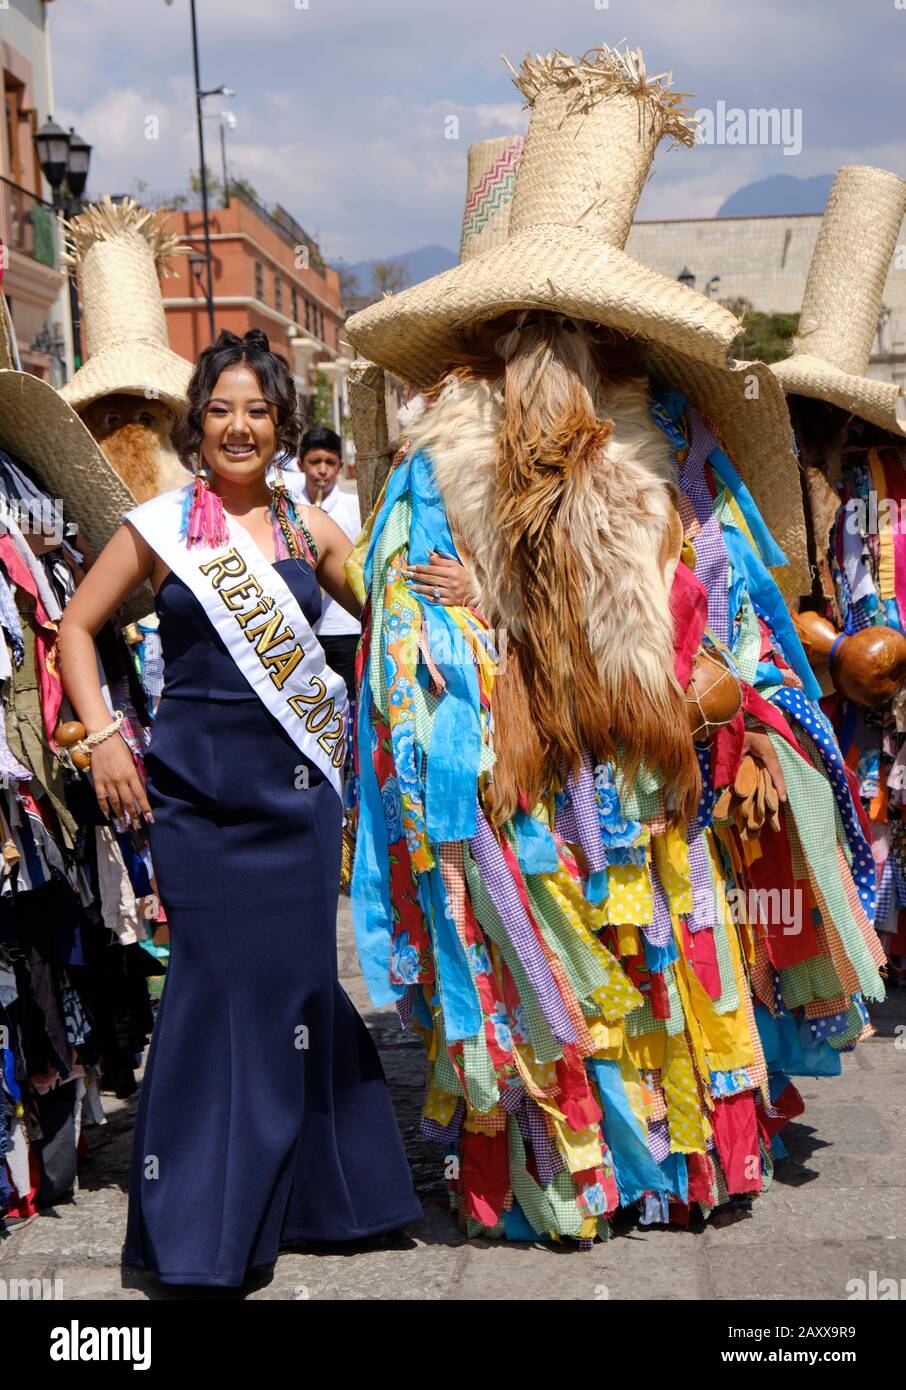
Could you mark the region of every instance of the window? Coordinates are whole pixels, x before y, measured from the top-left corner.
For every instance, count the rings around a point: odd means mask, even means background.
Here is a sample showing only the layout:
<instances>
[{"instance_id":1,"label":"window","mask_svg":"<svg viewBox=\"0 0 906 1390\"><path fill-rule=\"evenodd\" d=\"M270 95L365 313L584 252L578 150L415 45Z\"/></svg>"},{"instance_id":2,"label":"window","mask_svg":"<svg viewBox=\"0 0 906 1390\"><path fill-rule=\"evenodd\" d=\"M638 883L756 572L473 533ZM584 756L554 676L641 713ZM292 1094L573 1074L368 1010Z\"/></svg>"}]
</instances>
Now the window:
<instances>
[{"instance_id":1,"label":"window","mask_svg":"<svg viewBox=\"0 0 906 1390\"><path fill-rule=\"evenodd\" d=\"M264 282L264 271L262 263L256 259L255 264L255 291L256 297L263 302L265 297Z\"/></svg>"},{"instance_id":2,"label":"window","mask_svg":"<svg viewBox=\"0 0 906 1390\"><path fill-rule=\"evenodd\" d=\"M305 325L306 331L311 331L311 303L306 296L305 303Z\"/></svg>"},{"instance_id":3,"label":"window","mask_svg":"<svg viewBox=\"0 0 906 1390\"><path fill-rule=\"evenodd\" d=\"M275 307L278 311L282 312L283 297L282 293L283 289L282 280L279 274L275 272L274 283L274 288L275 296L274 301Z\"/></svg>"},{"instance_id":4,"label":"window","mask_svg":"<svg viewBox=\"0 0 906 1390\"><path fill-rule=\"evenodd\" d=\"M298 304L298 292L296 288L292 286L291 293L291 312L294 322L298 322L299 315Z\"/></svg>"}]
</instances>

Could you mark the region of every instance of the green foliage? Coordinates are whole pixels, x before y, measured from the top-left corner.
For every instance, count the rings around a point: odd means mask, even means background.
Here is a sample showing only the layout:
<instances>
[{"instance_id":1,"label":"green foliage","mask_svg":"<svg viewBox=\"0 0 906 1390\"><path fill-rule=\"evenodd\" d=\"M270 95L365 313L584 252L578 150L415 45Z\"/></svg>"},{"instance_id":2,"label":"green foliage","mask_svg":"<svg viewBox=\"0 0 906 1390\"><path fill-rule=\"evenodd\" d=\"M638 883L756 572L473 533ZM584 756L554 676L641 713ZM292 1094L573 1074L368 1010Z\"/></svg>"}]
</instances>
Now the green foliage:
<instances>
[{"instance_id":1,"label":"green foliage","mask_svg":"<svg viewBox=\"0 0 906 1390\"><path fill-rule=\"evenodd\" d=\"M789 356L792 349L792 339L798 330L799 313L763 313L747 307L742 312L744 331L734 340L730 351L732 356L740 360L760 360L766 363L778 362ZM727 304L736 312L740 312L731 304Z\"/></svg>"},{"instance_id":2,"label":"green foliage","mask_svg":"<svg viewBox=\"0 0 906 1390\"><path fill-rule=\"evenodd\" d=\"M333 393L331 383L323 372L317 370L315 378L315 392L312 402L311 411L310 428L320 427L335 428L333 416Z\"/></svg>"},{"instance_id":3,"label":"green foliage","mask_svg":"<svg viewBox=\"0 0 906 1390\"><path fill-rule=\"evenodd\" d=\"M260 203L261 200L257 191L247 178L241 176L229 177L229 187L230 193L240 197L244 196L256 202Z\"/></svg>"}]
</instances>

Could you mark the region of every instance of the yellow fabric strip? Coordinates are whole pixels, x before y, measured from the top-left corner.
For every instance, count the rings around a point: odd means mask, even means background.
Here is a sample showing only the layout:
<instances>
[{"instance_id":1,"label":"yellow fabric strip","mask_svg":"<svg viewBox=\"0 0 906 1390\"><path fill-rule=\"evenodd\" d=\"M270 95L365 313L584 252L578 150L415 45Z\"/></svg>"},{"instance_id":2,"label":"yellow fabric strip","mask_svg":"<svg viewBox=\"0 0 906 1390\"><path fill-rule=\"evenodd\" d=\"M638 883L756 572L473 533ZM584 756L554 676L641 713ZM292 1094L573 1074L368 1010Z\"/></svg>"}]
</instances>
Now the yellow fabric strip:
<instances>
[{"instance_id":1,"label":"yellow fabric strip","mask_svg":"<svg viewBox=\"0 0 906 1390\"><path fill-rule=\"evenodd\" d=\"M685 1038L682 1034L667 1035L665 1066L662 1072L662 1085L666 1104L671 1152L706 1152L710 1127L701 1109L693 1064Z\"/></svg>"}]
</instances>

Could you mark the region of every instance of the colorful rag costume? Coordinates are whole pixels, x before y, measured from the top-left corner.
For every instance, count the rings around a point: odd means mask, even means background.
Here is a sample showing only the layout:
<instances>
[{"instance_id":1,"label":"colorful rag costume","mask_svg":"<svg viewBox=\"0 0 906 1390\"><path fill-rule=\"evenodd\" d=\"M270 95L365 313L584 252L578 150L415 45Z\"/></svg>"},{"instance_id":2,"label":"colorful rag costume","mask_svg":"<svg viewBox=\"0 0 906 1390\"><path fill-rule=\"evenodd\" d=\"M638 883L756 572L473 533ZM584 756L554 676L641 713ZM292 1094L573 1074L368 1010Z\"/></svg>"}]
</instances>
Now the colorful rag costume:
<instances>
[{"instance_id":1,"label":"colorful rag costume","mask_svg":"<svg viewBox=\"0 0 906 1390\"><path fill-rule=\"evenodd\" d=\"M799 678L770 629L786 612L763 561L777 562L772 543L730 461L676 391L653 402L653 415L685 458L682 481L710 515L688 519L696 563L725 577L709 591L682 564L673 591L695 590L699 639L707 616L720 629L747 685L746 708L769 728L791 792L783 830L745 847L727 825L711 827L715 761L728 779L734 769L734 730L725 730L701 753L704 787L698 818L682 829L666 829L656 778L628 795L615 768L583 762L580 775L494 833L479 793L494 758L488 712L497 662L487 627L474 611L421 605L402 578L402 565L454 544L426 453L412 452L397 463L347 569L364 602L357 751L361 802L352 905L361 960L374 1002L395 1001L401 1018L422 1030L432 1066L421 1128L459 1160L450 1196L470 1234L605 1236L615 1208L641 1200L643 1220L687 1219L693 1201L706 1210L734 1195L768 1186L782 1126L803 1107L790 1075L831 1075L868 1020L861 997L881 998L880 953L847 864L864 845L856 816L837 814L824 759L832 756L800 646L788 644ZM765 934L745 915L755 889L800 905L801 920L773 921ZM694 434L714 447L687 452L682 427L691 417ZM677 658L689 644L689 630L677 632ZM718 527L710 548L703 539L713 517Z\"/></svg>"},{"instance_id":2,"label":"colorful rag costume","mask_svg":"<svg viewBox=\"0 0 906 1390\"><path fill-rule=\"evenodd\" d=\"M676 103L659 83L638 85L639 62L604 49L574 65L560 54L526 62L516 83L532 106L506 238L457 268L352 317L346 329L359 352L431 391L347 564L347 577L365 605L358 669L357 757L359 816L351 899L359 955L371 998L422 1031L431 1066L421 1128L445 1149L451 1202L468 1234L606 1239L616 1209L638 1203L643 1223L677 1220L768 1188L784 1124L803 1109L792 1075L831 1075L867 1023L863 998L881 998L880 949L860 894L871 895L863 831L801 647L770 569L790 573L754 498L773 508L787 540L802 522L795 472L769 471L790 451L781 395L769 371L749 363L762 385L733 463L709 421L740 438L736 377L719 342L737 330L721 313L687 333L707 302L636 265L621 249L658 134L679 129ZM734 782L748 726L766 729L791 793L775 830L744 840L731 821L714 822L716 792ZM692 744L685 693L702 646L721 651L740 678L742 709L704 743ZM471 571L478 607L445 609L416 598L404 575L432 551L458 555ZM588 169L605 149L608 198L588 208ZM678 390L650 391L656 377L684 386L702 414ZM755 439L769 462L758 474Z\"/></svg>"},{"instance_id":3,"label":"colorful rag costume","mask_svg":"<svg viewBox=\"0 0 906 1390\"><path fill-rule=\"evenodd\" d=\"M891 171L857 164L838 169L819 231L804 291L799 331L789 357L772 368L789 396L805 469L816 576L811 597L838 629L847 635L878 627L906 634L906 432L901 385L869 372L874 337L883 334L885 288L906 209L906 181ZM870 835L879 878L874 920L891 958L891 973L906 977L906 708L902 687L894 698L868 706L833 691L822 703L835 728L848 769L858 786L857 798L870 822Z\"/></svg>"},{"instance_id":4,"label":"colorful rag costume","mask_svg":"<svg viewBox=\"0 0 906 1390\"><path fill-rule=\"evenodd\" d=\"M892 436L858 423L842 456L841 506L831 533L828 556L836 600L835 617L847 635L871 626L886 626L906 634L906 444ZM906 978L906 708L902 690L894 699L876 707L863 707L835 692L823 704L837 731L844 758L856 782L861 803L870 822L873 849L880 871L874 921L884 937L897 977Z\"/></svg>"}]
</instances>

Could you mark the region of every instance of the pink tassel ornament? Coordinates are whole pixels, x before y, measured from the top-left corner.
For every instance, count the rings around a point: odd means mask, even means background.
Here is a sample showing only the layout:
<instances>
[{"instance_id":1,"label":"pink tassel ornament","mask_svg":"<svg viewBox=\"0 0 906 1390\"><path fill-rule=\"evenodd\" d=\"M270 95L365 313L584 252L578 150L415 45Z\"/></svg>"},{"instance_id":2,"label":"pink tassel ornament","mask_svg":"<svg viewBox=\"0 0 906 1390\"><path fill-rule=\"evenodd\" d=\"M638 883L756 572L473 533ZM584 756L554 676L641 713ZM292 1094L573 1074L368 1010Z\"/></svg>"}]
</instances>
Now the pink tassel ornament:
<instances>
[{"instance_id":1,"label":"pink tassel ornament","mask_svg":"<svg viewBox=\"0 0 906 1390\"><path fill-rule=\"evenodd\" d=\"M221 500L201 474L197 474L191 489L187 492L183 507L181 535L187 546L199 545L209 547L225 544L229 538L226 516Z\"/></svg>"}]
</instances>

